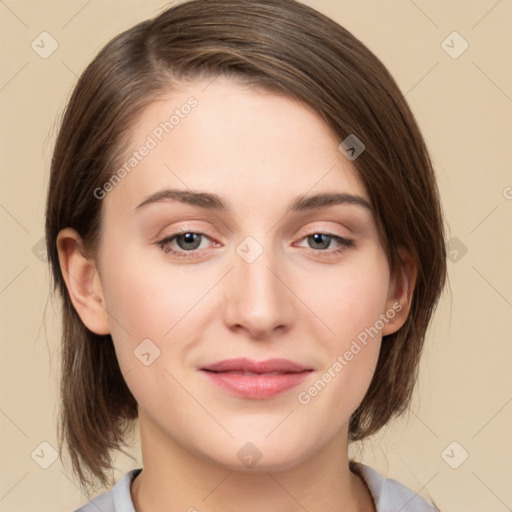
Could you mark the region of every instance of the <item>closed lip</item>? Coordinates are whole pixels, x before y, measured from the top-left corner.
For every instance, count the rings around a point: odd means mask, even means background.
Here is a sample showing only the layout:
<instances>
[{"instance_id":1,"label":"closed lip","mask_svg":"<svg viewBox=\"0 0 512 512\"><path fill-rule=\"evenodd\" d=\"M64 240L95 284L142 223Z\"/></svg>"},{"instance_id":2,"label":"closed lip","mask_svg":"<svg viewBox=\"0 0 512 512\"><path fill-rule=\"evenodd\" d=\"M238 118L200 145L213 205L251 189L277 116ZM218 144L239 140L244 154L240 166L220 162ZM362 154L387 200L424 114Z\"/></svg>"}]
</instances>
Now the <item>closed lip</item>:
<instances>
[{"instance_id":1,"label":"closed lip","mask_svg":"<svg viewBox=\"0 0 512 512\"><path fill-rule=\"evenodd\" d=\"M248 358L236 358L223 360L204 366L201 370L212 372L232 372L244 375L249 374L259 375L264 374L298 373L308 371L312 371L312 369L295 362L285 359L280 359L276 358L259 361L252 360Z\"/></svg>"}]
</instances>

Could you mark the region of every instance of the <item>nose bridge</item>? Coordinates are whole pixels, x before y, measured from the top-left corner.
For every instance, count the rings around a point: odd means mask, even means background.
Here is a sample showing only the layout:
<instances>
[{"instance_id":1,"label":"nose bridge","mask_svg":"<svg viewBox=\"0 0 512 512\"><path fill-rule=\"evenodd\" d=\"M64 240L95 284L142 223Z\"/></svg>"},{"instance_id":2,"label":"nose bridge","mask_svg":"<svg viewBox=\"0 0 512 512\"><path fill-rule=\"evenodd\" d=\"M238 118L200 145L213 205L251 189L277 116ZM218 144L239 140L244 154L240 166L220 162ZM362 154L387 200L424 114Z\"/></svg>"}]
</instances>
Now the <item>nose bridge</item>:
<instances>
[{"instance_id":1,"label":"nose bridge","mask_svg":"<svg viewBox=\"0 0 512 512\"><path fill-rule=\"evenodd\" d=\"M226 321L233 326L242 326L251 332L253 336L262 337L279 327L285 326L291 322L293 313L292 296L279 277L281 265L278 256L269 242L264 246L253 237L247 237L235 248L234 263L234 268L231 279L232 293L228 294L230 298L226 308Z\"/></svg>"}]
</instances>

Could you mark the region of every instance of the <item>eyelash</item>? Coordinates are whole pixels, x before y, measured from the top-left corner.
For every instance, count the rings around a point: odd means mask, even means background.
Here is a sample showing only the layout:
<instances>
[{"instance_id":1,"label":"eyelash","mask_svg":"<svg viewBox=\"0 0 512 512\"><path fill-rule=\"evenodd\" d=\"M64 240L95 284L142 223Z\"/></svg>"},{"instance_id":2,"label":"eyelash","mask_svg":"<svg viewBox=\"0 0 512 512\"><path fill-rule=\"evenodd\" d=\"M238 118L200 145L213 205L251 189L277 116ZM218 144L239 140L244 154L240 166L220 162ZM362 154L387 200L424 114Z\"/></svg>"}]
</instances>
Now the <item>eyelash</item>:
<instances>
[{"instance_id":1,"label":"eyelash","mask_svg":"<svg viewBox=\"0 0 512 512\"><path fill-rule=\"evenodd\" d=\"M182 250L176 250L169 245L173 240L180 236L187 234L194 234L212 240L209 236L203 233L191 231L184 231L166 237L156 243L166 254L168 253L181 258L191 258L200 257L201 248L189 251ZM301 241L318 234L326 236L340 244L339 248L332 250L325 249L321 250L310 249L315 253L319 253L318 256L334 256L341 253L355 245L353 240L347 239L334 234L317 231L304 236L300 239Z\"/></svg>"}]
</instances>

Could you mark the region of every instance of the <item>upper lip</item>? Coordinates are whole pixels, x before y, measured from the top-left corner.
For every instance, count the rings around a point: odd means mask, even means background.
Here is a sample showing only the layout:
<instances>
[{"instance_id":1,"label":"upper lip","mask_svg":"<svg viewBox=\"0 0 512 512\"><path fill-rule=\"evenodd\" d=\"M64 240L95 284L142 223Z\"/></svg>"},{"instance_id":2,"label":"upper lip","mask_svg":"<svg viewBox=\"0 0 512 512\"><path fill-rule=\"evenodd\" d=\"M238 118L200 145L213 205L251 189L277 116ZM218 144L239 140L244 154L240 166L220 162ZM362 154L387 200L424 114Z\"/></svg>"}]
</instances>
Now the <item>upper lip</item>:
<instances>
[{"instance_id":1,"label":"upper lip","mask_svg":"<svg viewBox=\"0 0 512 512\"><path fill-rule=\"evenodd\" d=\"M261 374L278 372L281 373L288 373L290 372L297 373L310 370L311 369L289 360L273 358L262 361L256 361L246 358L238 358L223 360L205 366L200 369L215 372L220 372L235 371L255 373Z\"/></svg>"}]
</instances>

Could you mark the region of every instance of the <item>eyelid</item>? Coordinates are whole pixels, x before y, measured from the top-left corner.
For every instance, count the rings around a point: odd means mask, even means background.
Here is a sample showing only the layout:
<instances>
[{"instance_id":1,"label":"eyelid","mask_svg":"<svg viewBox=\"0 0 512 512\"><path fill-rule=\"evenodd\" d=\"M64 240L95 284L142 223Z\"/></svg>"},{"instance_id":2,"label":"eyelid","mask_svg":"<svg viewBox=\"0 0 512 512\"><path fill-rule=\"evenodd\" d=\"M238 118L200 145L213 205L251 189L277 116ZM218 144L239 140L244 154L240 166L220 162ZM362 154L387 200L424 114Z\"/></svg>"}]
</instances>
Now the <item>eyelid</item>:
<instances>
[{"instance_id":1,"label":"eyelid","mask_svg":"<svg viewBox=\"0 0 512 512\"><path fill-rule=\"evenodd\" d=\"M299 237L298 242L301 242L314 235L315 234L321 234L326 236L335 241L339 244L339 247L330 249L316 250L309 248L312 254L316 257L323 257L336 256L349 249L356 245L353 239L346 238L335 233L332 233L326 230L317 230L303 236Z\"/></svg>"},{"instance_id":2,"label":"eyelid","mask_svg":"<svg viewBox=\"0 0 512 512\"><path fill-rule=\"evenodd\" d=\"M314 234L321 233L333 237L337 237L346 240L351 240L354 235L355 237L356 231L347 225L343 225L338 222L328 222L331 224L335 224L339 227L329 227L325 226L325 222L323 225L319 225L315 222L307 224L309 227L304 228L299 231L299 238L310 236ZM342 231L343 230L348 234L343 234Z\"/></svg>"},{"instance_id":3,"label":"eyelid","mask_svg":"<svg viewBox=\"0 0 512 512\"><path fill-rule=\"evenodd\" d=\"M178 227L171 227L171 224L166 226L159 230L155 238L161 238L163 237L162 233L166 231L170 231L170 236L176 235L182 233L190 232L207 234L208 228L201 226L195 225L191 225L190 221L186 221ZM206 224L201 222L200 224Z\"/></svg>"}]
</instances>

